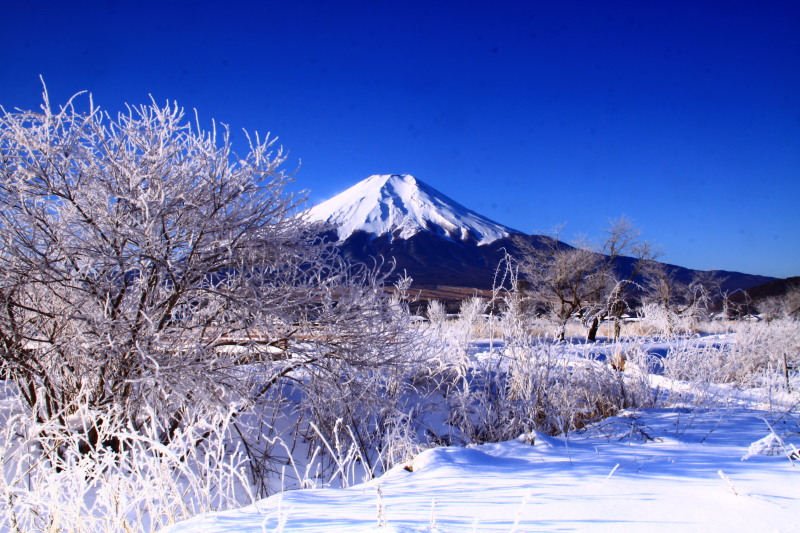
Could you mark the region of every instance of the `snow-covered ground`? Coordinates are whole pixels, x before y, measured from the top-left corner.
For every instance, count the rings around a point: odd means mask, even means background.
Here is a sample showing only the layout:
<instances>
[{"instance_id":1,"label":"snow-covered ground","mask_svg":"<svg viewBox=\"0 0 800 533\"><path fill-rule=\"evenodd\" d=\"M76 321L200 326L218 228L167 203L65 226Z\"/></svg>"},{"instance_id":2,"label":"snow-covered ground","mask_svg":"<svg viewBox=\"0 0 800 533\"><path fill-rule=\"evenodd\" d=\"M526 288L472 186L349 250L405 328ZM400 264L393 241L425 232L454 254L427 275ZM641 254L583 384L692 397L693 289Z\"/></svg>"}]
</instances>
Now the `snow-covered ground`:
<instances>
[{"instance_id":1,"label":"snow-covered ground","mask_svg":"<svg viewBox=\"0 0 800 533\"><path fill-rule=\"evenodd\" d=\"M102 446L87 461L79 451L81 434L75 433L62 468L50 468L37 451L63 441L37 437L38 429L27 420L15 386L0 380L0 461L5 467L0 482L0 531L70 531L101 532L162 529L165 533L206 532L334 532L385 531L408 532L517 531L800 531L800 445L799 376L793 359L800 346L796 323L770 326L764 339L764 326L745 327L734 333L654 339L636 337L620 342L551 342L536 338L484 339L459 319L430 340L431 358L421 360L396 383L408 385L363 401L347 395L347 409L355 409L366 422L338 420L324 433L302 417L306 409L328 409L338 418L343 403L325 389L319 404L302 404L301 391L286 384L272 410L237 413L237 426L262 436L263 455L245 455L228 418L197 423L165 447L152 437L120 430L127 440L123 456ZM260 466L264 483L261 494L288 489L244 508L197 515L215 509L229 509L255 501L250 474ZM377 431L365 417L385 413L381 436L356 447L352 431ZM579 427L557 437L538 432L516 436L532 426L551 433ZM640 408L619 411L603 408L608 402ZM623 370L608 363L624 353ZM384 381L364 381L371 391Z\"/></svg>"},{"instance_id":2,"label":"snow-covered ground","mask_svg":"<svg viewBox=\"0 0 800 533\"><path fill-rule=\"evenodd\" d=\"M529 531L800 531L800 463L788 457L800 442L797 415L777 415L741 408L697 411L677 409L629 411L566 436L552 437L536 433L513 441L463 448L446 447L427 450L405 465L397 467L376 480L347 489L295 490L276 495L243 509L200 516L163 530L170 533L197 532L325 532L394 531L398 532Z\"/></svg>"}]
</instances>

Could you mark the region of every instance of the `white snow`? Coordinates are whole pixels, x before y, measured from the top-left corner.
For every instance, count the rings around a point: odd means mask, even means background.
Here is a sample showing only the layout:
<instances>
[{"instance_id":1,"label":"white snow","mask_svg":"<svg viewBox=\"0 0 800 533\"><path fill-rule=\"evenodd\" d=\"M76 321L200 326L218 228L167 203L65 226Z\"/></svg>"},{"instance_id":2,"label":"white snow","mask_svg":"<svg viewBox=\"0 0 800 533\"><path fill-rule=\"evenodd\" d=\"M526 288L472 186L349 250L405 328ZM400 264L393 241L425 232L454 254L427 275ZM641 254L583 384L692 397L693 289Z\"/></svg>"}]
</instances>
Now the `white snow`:
<instances>
[{"instance_id":1,"label":"white snow","mask_svg":"<svg viewBox=\"0 0 800 533\"><path fill-rule=\"evenodd\" d=\"M488 219L470 210L414 177L406 174L373 175L360 182L334 197L310 209L305 213L309 221L329 223L336 227L339 240L345 240L356 231L361 230L377 236L387 234L393 237L406 239L422 231L430 231L454 240L465 240L473 238L480 244L487 244L517 231Z\"/></svg>"},{"instance_id":2,"label":"white snow","mask_svg":"<svg viewBox=\"0 0 800 533\"><path fill-rule=\"evenodd\" d=\"M672 409L627 412L565 437L550 437L536 433L513 441L465 448L446 447L427 450L404 466L398 466L377 480L343 490L328 489L290 491L265 499L250 507L198 517L166 529L164 533L205 532L343 532L389 531L393 532L528 531L717 531L721 532L800 531L800 469L783 453L772 455L752 454L751 444L781 431L789 441L799 442L797 421L789 417L771 421L767 412L739 408L733 409L696 411Z\"/></svg>"}]
</instances>

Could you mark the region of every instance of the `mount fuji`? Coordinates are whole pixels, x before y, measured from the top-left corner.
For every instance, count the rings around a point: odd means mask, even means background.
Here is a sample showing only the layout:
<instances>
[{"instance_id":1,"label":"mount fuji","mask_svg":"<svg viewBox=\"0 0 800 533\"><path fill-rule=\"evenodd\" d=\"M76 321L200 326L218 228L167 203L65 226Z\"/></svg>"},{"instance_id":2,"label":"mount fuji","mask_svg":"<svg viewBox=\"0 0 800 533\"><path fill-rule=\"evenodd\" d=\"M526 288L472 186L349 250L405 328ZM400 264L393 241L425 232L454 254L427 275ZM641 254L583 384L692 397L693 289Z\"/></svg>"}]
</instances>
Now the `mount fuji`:
<instances>
[{"instance_id":1,"label":"mount fuji","mask_svg":"<svg viewBox=\"0 0 800 533\"><path fill-rule=\"evenodd\" d=\"M341 253L350 260L370 263L381 257L395 262L395 272L408 274L418 288L457 287L486 290L492 288L497 267L506 252L513 254L517 249L513 239L527 239L535 246L546 237L527 235L489 219L467 208L412 175L372 175L334 197L304 212L306 220L323 224L327 229L326 237L335 242ZM715 270L712 274L726 290L746 289L774 279L770 277ZM668 264L679 280L689 282L697 271ZM633 259L621 258L618 265L621 271L632 267Z\"/></svg>"},{"instance_id":2,"label":"mount fuji","mask_svg":"<svg viewBox=\"0 0 800 533\"><path fill-rule=\"evenodd\" d=\"M408 174L395 175L372 175L338 195L310 209L308 213L309 220L326 222L337 228L338 241L344 241L359 230L377 236L387 235L392 238L408 239L421 232L429 232L455 242L473 242L479 245L485 245L519 232L488 219L461 205L435 189Z\"/></svg>"},{"instance_id":3,"label":"mount fuji","mask_svg":"<svg viewBox=\"0 0 800 533\"><path fill-rule=\"evenodd\" d=\"M513 248L512 237L522 233L487 218L467 208L413 176L393 174L370 176L334 197L306 211L307 221L324 223L329 229L328 237L336 243L342 254L351 261L371 263L377 258L394 261L396 273L405 273L413 279L415 287L467 287L484 290L492 287L495 271L506 249Z\"/></svg>"}]
</instances>

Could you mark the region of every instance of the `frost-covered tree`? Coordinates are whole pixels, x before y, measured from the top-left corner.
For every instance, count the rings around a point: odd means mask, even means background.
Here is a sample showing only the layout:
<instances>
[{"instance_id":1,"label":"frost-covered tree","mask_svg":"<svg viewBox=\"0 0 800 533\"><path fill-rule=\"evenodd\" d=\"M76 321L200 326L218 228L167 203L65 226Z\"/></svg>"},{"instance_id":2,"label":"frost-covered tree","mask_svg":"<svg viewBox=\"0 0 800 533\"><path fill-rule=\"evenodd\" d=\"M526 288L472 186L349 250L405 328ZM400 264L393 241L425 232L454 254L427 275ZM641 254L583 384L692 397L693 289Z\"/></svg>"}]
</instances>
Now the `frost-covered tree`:
<instances>
[{"instance_id":1,"label":"frost-covered tree","mask_svg":"<svg viewBox=\"0 0 800 533\"><path fill-rule=\"evenodd\" d=\"M595 340L600 320L608 318L613 320L614 330L613 335L616 340L620 335L622 315L629 310L628 302L632 292L642 287L637 281L644 266L656 258L657 253L649 242L641 240L640 231L630 220L623 216L610 222L606 229L601 251L604 256L600 272L607 282L601 294L601 298L592 311L590 328L587 336L589 340ZM624 269L621 262L622 258L627 258L628 266Z\"/></svg>"},{"instance_id":2,"label":"frost-covered tree","mask_svg":"<svg viewBox=\"0 0 800 533\"><path fill-rule=\"evenodd\" d=\"M597 274L601 265L601 256L585 245L568 246L561 242L557 233L550 237L545 237L538 246L524 239L517 239L515 243L519 251L516 258L519 264L519 271L525 282L522 286L532 309L544 311L556 324L556 335L559 339L564 340L567 322L582 311L588 302L597 300L605 282L603 278Z\"/></svg>"},{"instance_id":3,"label":"frost-covered tree","mask_svg":"<svg viewBox=\"0 0 800 533\"><path fill-rule=\"evenodd\" d=\"M654 257L654 253L649 244L639 239L640 232L627 218L622 217L610 222L601 245L596 247L584 239L569 246L560 241L558 231L535 244L526 239L515 239L518 252L519 273L524 280L525 293L533 308L545 311L557 325L557 338L563 340L567 323L571 318L580 317L589 324L588 339L594 340L601 319L613 316L617 325L614 332L619 333L619 319L627 308L626 297L644 261ZM619 260L630 255L633 260L627 269L623 268Z\"/></svg>"},{"instance_id":4,"label":"frost-covered tree","mask_svg":"<svg viewBox=\"0 0 800 533\"><path fill-rule=\"evenodd\" d=\"M187 122L178 105L143 105L113 117L90 103L81 112L74 96L65 106L53 110L46 95L40 112L1 110L0 125L0 361L3 375L14 380L36 419L67 427L70 416L79 408L111 413L137 425L159 421L168 440L190 410L195 413L227 404L246 404L298 367L341 361L354 365L374 365L396 361L402 344L402 312L384 297L375 269L355 268L340 261L296 211L302 197L285 192L288 176L279 168L286 158L271 138L248 137L247 153L234 153L228 129L206 131Z\"/></svg>"},{"instance_id":5,"label":"frost-covered tree","mask_svg":"<svg viewBox=\"0 0 800 533\"><path fill-rule=\"evenodd\" d=\"M673 270L667 265L653 261L645 261L642 268L644 292L642 297L644 318L647 323L666 335L688 331L693 321L706 312L711 302L715 281L706 273L698 273L691 282L685 283L678 280Z\"/></svg>"},{"instance_id":6,"label":"frost-covered tree","mask_svg":"<svg viewBox=\"0 0 800 533\"><path fill-rule=\"evenodd\" d=\"M789 287L783 295L766 297L757 302L757 306L762 317L769 321L780 317L796 318L800 317L800 285L794 285Z\"/></svg>"}]
</instances>

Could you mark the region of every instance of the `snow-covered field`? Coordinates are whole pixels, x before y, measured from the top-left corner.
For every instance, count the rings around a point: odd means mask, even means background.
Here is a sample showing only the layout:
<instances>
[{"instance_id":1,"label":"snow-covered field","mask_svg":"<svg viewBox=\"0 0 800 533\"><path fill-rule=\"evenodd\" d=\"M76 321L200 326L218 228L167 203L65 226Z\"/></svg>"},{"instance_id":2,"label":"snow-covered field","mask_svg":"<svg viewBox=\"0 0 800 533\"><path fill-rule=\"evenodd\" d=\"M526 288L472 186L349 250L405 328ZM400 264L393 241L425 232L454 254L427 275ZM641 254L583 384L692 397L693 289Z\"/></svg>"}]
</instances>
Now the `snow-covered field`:
<instances>
[{"instance_id":1,"label":"snow-covered field","mask_svg":"<svg viewBox=\"0 0 800 533\"><path fill-rule=\"evenodd\" d=\"M291 491L279 494L242 509L203 516L170 527L165 532L325 532L362 531L433 532L484 531L800 531L800 467L787 456L800 441L797 415L775 417L765 412L740 408L715 410L653 409L626 412L568 436L550 437L536 433L512 441L464 448L446 447L426 450L404 466L397 466L379 479L343 490L328 489Z\"/></svg>"},{"instance_id":2,"label":"snow-covered field","mask_svg":"<svg viewBox=\"0 0 800 533\"><path fill-rule=\"evenodd\" d=\"M0 420L4 428L0 449L4 470L0 511L0 531L127 531L160 529L165 533L269 532L654 531L800 531L800 448L799 375L793 365L779 364L796 356L800 329L795 322L739 327L736 332L658 339L632 336L622 341L556 343L527 337L486 340L456 321L429 339L430 358L418 361L392 389L366 390L387 383L377 375L352 389L358 394L337 399L325 388L317 403L303 404L297 389L281 391L274 417L262 417L260 426L246 424L255 413L238 413L236 431L230 418L201 424L165 446L144 435L123 434L127 440L123 456L103 447L87 457L73 451L63 454L64 464L56 470L41 459L41 451L57 441L39 439L24 418L13 384L0 381ZM241 426L264 431L263 448L263 463L255 464L235 436ZM262 472L267 498L258 500L251 482L254 472ZM306 410L317 410L318 422L301 420ZM342 409L362 416L342 422ZM610 364L621 354L625 355L624 369ZM57 445L79 450L79 441ZM527 427L548 428L520 435Z\"/></svg>"},{"instance_id":3,"label":"snow-covered field","mask_svg":"<svg viewBox=\"0 0 800 533\"><path fill-rule=\"evenodd\" d=\"M680 353L694 354L689 364L695 380L679 381L663 375L650 375L649 384L663 399L656 404L672 407L630 409L557 438L536 432L506 442L429 449L371 481L347 488L286 491L241 509L200 516L164 530L169 533L200 532L290 532L393 531L401 532L520 531L800 531L800 416L791 395L770 396L764 388L743 388L735 384L708 384L702 351L731 345L732 335L714 335L666 342L638 343L639 351L678 358ZM573 345L569 350L591 360L607 359L619 344ZM472 341L469 350L472 362L491 357L488 342Z\"/></svg>"}]
</instances>

